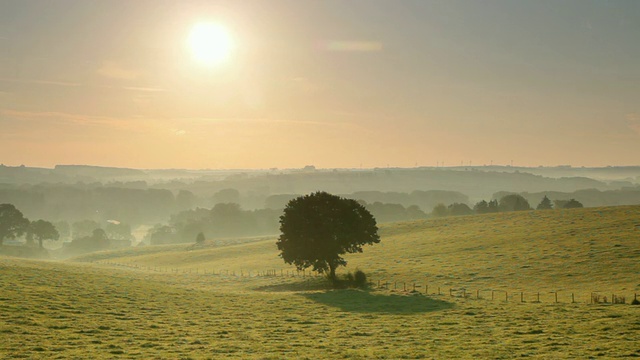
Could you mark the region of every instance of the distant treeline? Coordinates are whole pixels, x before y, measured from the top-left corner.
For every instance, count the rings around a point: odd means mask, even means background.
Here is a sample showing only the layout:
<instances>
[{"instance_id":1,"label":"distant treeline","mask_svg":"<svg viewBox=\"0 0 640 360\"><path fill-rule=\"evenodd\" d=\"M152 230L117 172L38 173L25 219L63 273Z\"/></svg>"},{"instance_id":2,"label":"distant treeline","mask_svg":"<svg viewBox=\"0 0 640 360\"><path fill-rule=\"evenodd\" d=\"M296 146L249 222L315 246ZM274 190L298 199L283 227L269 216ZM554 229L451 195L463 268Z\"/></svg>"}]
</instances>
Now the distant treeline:
<instances>
[{"instance_id":1,"label":"distant treeline","mask_svg":"<svg viewBox=\"0 0 640 360\"><path fill-rule=\"evenodd\" d=\"M105 186L98 184L77 184L75 185L0 185L0 203L12 203L30 217L37 218L48 218L54 221L66 220L71 222L88 219L100 222L111 220L123 221L135 225L152 223L166 219L172 213L182 210L191 209L196 198L191 192L182 190L175 194L171 191L164 189L141 189Z\"/></svg>"},{"instance_id":2,"label":"distant treeline","mask_svg":"<svg viewBox=\"0 0 640 360\"><path fill-rule=\"evenodd\" d=\"M227 185L258 181L250 177L237 175L218 181L196 181L192 183L173 181L161 184L150 185L143 181L104 184L96 183L20 185L0 184L0 203L12 203L29 218L50 220L59 228L61 239L77 239L73 231L64 229L79 221L88 220L103 224L116 221L136 229L140 226L164 223L172 227L173 241L193 241L191 227L200 227L209 238L274 234L278 232L278 218L289 200L306 193L303 192L274 193L277 189L284 188L296 189L305 187L295 182L296 178L310 186L312 177L329 182L339 179L359 181L387 182L415 180L414 186L420 186L415 175L430 172L381 170L372 172L308 173L281 175L262 175L262 179L269 182L253 190L225 187ZM478 210L468 195L458 191L439 190L387 191L372 190L337 193L344 197L358 200L373 214L379 223L425 218L439 204L446 204L444 212L441 206L431 215L481 213L483 206ZM534 207L545 195L554 201L567 201L575 198L586 207L640 204L640 186L630 186L616 190L604 190L592 189L569 192L548 191L540 192L496 192L491 199L496 201L509 194L518 194ZM218 220L212 220L204 226L186 222L181 225L178 221L168 222L171 217L183 212L197 212L201 223L203 209L214 209L216 204L239 204L238 208L226 215L232 221L216 225ZM446 171L452 179L456 176L469 179L472 172L479 179L499 175L474 171ZM270 182L286 181L290 185L271 187ZM523 174L508 174L512 177L533 178ZM487 200L487 208L493 211L491 200Z\"/></svg>"},{"instance_id":3,"label":"distant treeline","mask_svg":"<svg viewBox=\"0 0 640 360\"><path fill-rule=\"evenodd\" d=\"M532 193L522 192L517 193L533 204L540 202L545 196L551 199L562 200L579 199L582 204L586 207L612 206L627 205L635 205L640 204L640 185L633 187L628 187L617 190L612 190L602 191L595 189L589 189L579 190L572 192L566 192L548 191ZM494 194L493 198L498 199L506 195L513 194L513 192L508 192L502 191Z\"/></svg>"},{"instance_id":4,"label":"distant treeline","mask_svg":"<svg viewBox=\"0 0 640 360\"><path fill-rule=\"evenodd\" d=\"M90 166L57 166L53 169L22 167L8 167L0 165L0 183L21 185L54 184L100 184L107 187L121 187L143 189L165 189L176 193L181 190L191 191L201 201L196 205L209 207L216 204L209 202L216 193L224 189L235 189L242 195L238 202L244 209L255 209L264 208L265 199L271 195L284 194L306 194L320 189L335 194L350 194L360 191L372 191L410 193L415 190L441 190L462 192L473 199L485 198L499 191L520 192L534 192L551 191L570 192L582 189L614 190L626 186L634 186L640 182L640 167L584 169L566 167L560 168L520 168L505 166L478 166L442 168L394 168L317 170L312 166L301 169L237 170L146 170L107 168ZM380 201L390 203L399 203L406 207L412 205L396 201ZM597 180L589 175L610 180Z\"/></svg>"},{"instance_id":5,"label":"distant treeline","mask_svg":"<svg viewBox=\"0 0 640 360\"><path fill-rule=\"evenodd\" d=\"M270 234L276 234L279 230L279 218L283 211L274 209L244 210L237 203L220 203L210 209L200 208L180 212L171 216L168 225L159 224L150 229L145 239L149 244L161 244L195 242L199 233L203 233L206 239L214 239L236 237L245 237Z\"/></svg>"},{"instance_id":6,"label":"distant treeline","mask_svg":"<svg viewBox=\"0 0 640 360\"><path fill-rule=\"evenodd\" d=\"M158 224L149 231L145 240L152 244L166 244L171 243L194 242L200 232L204 233L207 239L213 239L233 237L242 237L277 234L279 230L279 220L287 203L299 195L287 194L270 197L267 201L268 208L256 210L243 210L238 203L218 203L212 209L200 208L180 212L171 216L168 224ZM355 198L368 209L379 223L420 219L428 218L428 215L415 204L406 207L397 203L384 203L377 201L371 203L352 195L351 198ZM407 201L421 200L423 204L445 199L459 199L466 200L466 196L456 193L433 191L435 192L413 192L414 198L408 194L369 192L362 196L368 199L381 199Z\"/></svg>"},{"instance_id":7,"label":"distant treeline","mask_svg":"<svg viewBox=\"0 0 640 360\"><path fill-rule=\"evenodd\" d=\"M434 217L455 216L504 212L533 210L534 208L530 205L529 201L519 194L506 194L499 199L495 199L488 201L482 200L476 203L472 208L463 203L454 203L447 206L441 203L435 206L430 215ZM583 204L579 201L572 198L568 200L557 199L552 201L546 196L544 196L534 209L538 210L564 209L577 208L582 208Z\"/></svg>"}]
</instances>

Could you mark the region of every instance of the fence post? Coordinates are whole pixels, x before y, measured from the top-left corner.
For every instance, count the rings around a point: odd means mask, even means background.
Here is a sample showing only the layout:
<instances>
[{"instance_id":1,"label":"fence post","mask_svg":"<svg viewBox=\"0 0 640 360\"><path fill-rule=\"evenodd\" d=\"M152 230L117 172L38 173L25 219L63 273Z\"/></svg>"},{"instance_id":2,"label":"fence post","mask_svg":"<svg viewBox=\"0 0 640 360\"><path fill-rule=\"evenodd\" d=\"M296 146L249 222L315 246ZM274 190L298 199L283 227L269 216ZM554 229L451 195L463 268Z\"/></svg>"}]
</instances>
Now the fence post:
<instances>
[{"instance_id":1,"label":"fence post","mask_svg":"<svg viewBox=\"0 0 640 360\"><path fill-rule=\"evenodd\" d=\"M537 301L539 304L540 300L540 294L538 291L537 296Z\"/></svg>"},{"instance_id":2,"label":"fence post","mask_svg":"<svg viewBox=\"0 0 640 360\"><path fill-rule=\"evenodd\" d=\"M505 301L508 302L508 293L509 292L505 291Z\"/></svg>"},{"instance_id":3,"label":"fence post","mask_svg":"<svg viewBox=\"0 0 640 360\"><path fill-rule=\"evenodd\" d=\"M521 292L521 302L524 302L523 296L523 292Z\"/></svg>"},{"instance_id":4,"label":"fence post","mask_svg":"<svg viewBox=\"0 0 640 360\"><path fill-rule=\"evenodd\" d=\"M574 294L574 293L571 294L572 302L573 303L575 303Z\"/></svg>"},{"instance_id":5,"label":"fence post","mask_svg":"<svg viewBox=\"0 0 640 360\"><path fill-rule=\"evenodd\" d=\"M494 292L496 291L492 290L491 291L491 300L494 300Z\"/></svg>"},{"instance_id":6,"label":"fence post","mask_svg":"<svg viewBox=\"0 0 640 360\"><path fill-rule=\"evenodd\" d=\"M555 295L555 303L559 302L558 301L558 293L556 290Z\"/></svg>"},{"instance_id":7,"label":"fence post","mask_svg":"<svg viewBox=\"0 0 640 360\"><path fill-rule=\"evenodd\" d=\"M451 287L449 292L451 297L453 297L452 291Z\"/></svg>"},{"instance_id":8,"label":"fence post","mask_svg":"<svg viewBox=\"0 0 640 360\"><path fill-rule=\"evenodd\" d=\"M479 298L480 300L479 295L480 290L478 289L476 293L476 297L478 300Z\"/></svg>"}]
</instances>

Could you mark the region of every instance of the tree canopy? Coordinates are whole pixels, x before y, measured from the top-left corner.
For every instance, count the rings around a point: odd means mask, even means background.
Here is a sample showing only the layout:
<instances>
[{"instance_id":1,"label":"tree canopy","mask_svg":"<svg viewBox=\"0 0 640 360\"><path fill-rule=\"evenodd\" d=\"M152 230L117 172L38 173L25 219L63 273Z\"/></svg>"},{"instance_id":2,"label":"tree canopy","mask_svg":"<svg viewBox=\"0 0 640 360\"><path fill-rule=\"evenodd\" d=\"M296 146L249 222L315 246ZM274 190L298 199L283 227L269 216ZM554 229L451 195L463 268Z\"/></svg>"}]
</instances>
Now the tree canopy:
<instances>
[{"instance_id":1,"label":"tree canopy","mask_svg":"<svg viewBox=\"0 0 640 360\"><path fill-rule=\"evenodd\" d=\"M59 232L56 228L51 222L43 220L38 220L30 223L29 227L28 232L33 238L39 242L40 248L43 248L43 240L58 240L60 236Z\"/></svg>"},{"instance_id":2,"label":"tree canopy","mask_svg":"<svg viewBox=\"0 0 640 360\"><path fill-rule=\"evenodd\" d=\"M529 202L522 196L518 194L511 194L502 197L499 202L499 207L501 211L517 211L530 210L531 208Z\"/></svg>"},{"instance_id":3,"label":"tree canopy","mask_svg":"<svg viewBox=\"0 0 640 360\"><path fill-rule=\"evenodd\" d=\"M578 208L582 208L584 207L583 204L576 200L572 198L564 204L563 208L565 209Z\"/></svg>"},{"instance_id":4,"label":"tree canopy","mask_svg":"<svg viewBox=\"0 0 640 360\"><path fill-rule=\"evenodd\" d=\"M545 210L552 209L553 207L551 200L545 195L543 199L541 201L537 206L536 209L539 210Z\"/></svg>"},{"instance_id":5,"label":"tree canopy","mask_svg":"<svg viewBox=\"0 0 640 360\"><path fill-rule=\"evenodd\" d=\"M285 208L283 214L280 218L280 229L281 233L276 244L281 253L280 255L286 263L293 264L300 270L310 267L315 271L328 274L330 279L336 280L335 271L338 266L348 264L340 255L347 253L362 252L362 245L380 243L376 220L366 208L355 200L342 198L325 192L316 192L311 194L292 199Z\"/></svg>"},{"instance_id":6,"label":"tree canopy","mask_svg":"<svg viewBox=\"0 0 640 360\"><path fill-rule=\"evenodd\" d=\"M6 204L0 204L0 247L6 238L14 238L20 236L26 232L30 223L14 205L4 203Z\"/></svg>"},{"instance_id":7,"label":"tree canopy","mask_svg":"<svg viewBox=\"0 0 640 360\"><path fill-rule=\"evenodd\" d=\"M435 205L432 211L431 215L435 217L443 217L448 215L449 214L447 208L444 204L440 203L436 205Z\"/></svg>"}]
</instances>

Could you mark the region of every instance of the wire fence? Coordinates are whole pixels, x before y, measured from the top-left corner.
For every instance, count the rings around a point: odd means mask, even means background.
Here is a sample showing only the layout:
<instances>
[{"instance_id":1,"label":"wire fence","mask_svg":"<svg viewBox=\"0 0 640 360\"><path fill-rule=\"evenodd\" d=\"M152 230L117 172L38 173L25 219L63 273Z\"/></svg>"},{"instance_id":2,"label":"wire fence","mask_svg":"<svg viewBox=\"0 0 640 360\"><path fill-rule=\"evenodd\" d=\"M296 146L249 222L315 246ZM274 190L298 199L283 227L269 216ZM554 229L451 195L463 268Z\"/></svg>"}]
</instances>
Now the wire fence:
<instances>
[{"instance_id":1,"label":"wire fence","mask_svg":"<svg viewBox=\"0 0 640 360\"><path fill-rule=\"evenodd\" d=\"M624 294L618 293L611 293L600 291L594 291L586 294L566 291L512 291L500 289L471 289L464 287L444 287L425 283L425 285L414 282L405 282L378 280L374 285L379 289L383 289L435 296L446 296L458 298L511 302L528 303L575 303L602 304L617 304L638 303L638 297L636 292L631 298L629 293Z\"/></svg>"},{"instance_id":2,"label":"wire fence","mask_svg":"<svg viewBox=\"0 0 640 360\"><path fill-rule=\"evenodd\" d=\"M291 277L314 278L321 278L323 276L315 272L303 270L300 271L296 270L274 269L262 270L231 270L202 267L190 268L175 268L168 266L155 266L141 265L133 263L122 263L107 261L95 261L94 264L99 264L131 269L158 272L163 273L186 274L215 275L219 276L242 277Z\"/></svg>"},{"instance_id":3,"label":"wire fence","mask_svg":"<svg viewBox=\"0 0 640 360\"><path fill-rule=\"evenodd\" d=\"M594 291L587 293L580 293L565 291L512 291L501 289L470 289L466 287L438 286L425 281L424 283L402 281L378 280L369 282L369 288L381 289L411 294L481 300L500 301L510 303L529 303L614 304L640 304L637 294ZM157 266L141 265L133 263L121 263L109 261L97 261L93 263L129 269L163 273L207 275L243 278L272 277L317 279L325 277L317 272L302 270L271 269L263 270L230 270L201 267L191 268L175 268L168 266ZM311 288L311 283L307 281L306 285Z\"/></svg>"}]
</instances>

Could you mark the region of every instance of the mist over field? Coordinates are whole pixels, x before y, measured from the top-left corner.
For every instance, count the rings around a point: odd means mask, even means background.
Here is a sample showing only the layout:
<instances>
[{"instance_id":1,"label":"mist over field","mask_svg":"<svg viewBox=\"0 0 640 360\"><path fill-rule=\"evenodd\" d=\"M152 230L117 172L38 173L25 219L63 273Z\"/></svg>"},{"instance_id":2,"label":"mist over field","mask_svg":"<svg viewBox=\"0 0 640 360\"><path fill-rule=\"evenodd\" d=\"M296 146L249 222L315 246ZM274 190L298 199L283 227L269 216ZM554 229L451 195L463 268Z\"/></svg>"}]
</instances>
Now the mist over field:
<instances>
[{"instance_id":1,"label":"mist over field","mask_svg":"<svg viewBox=\"0 0 640 360\"><path fill-rule=\"evenodd\" d=\"M611 359L640 357L640 80L640 1L623 0L506 0L298 1L21 0L0 2L0 359Z\"/></svg>"},{"instance_id":2,"label":"mist over field","mask_svg":"<svg viewBox=\"0 0 640 360\"><path fill-rule=\"evenodd\" d=\"M639 204L640 200L640 167L580 168L530 168L492 167L349 169L320 169L310 166L301 169L241 170L148 170L107 168L87 166L57 166L51 169L1 166L0 203L12 203L28 218L47 219L57 225L63 241L47 243L55 248L76 238L90 235L95 228L103 228L112 237L135 244L152 242L151 237L159 231L157 243L191 242L201 230L210 238L218 238L275 235L279 230L278 220L287 203L295 197L320 189L360 201L381 222L423 219L440 216L432 212L437 205L449 206L456 216L474 213L474 207L483 201L499 200L510 194L520 194L533 209L546 196L553 201L565 202L574 199L587 207Z\"/></svg>"}]
</instances>

